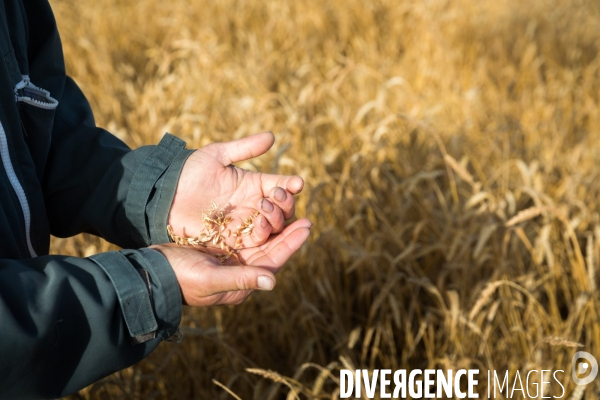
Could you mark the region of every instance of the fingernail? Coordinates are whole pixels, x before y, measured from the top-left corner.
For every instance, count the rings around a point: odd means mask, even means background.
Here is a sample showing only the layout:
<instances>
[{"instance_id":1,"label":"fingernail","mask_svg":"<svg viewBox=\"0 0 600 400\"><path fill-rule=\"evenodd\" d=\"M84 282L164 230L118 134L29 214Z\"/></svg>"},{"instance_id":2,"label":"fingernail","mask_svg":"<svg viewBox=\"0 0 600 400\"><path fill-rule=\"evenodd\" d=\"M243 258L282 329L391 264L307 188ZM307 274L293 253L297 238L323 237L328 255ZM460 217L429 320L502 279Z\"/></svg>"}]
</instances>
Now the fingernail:
<instances>
[{"instance_id":1,"label":"fingernail","mask_svg":"<svg viewBox=\"0 0 600 400\"><path fill-rule=\"evenodd\" d=\"M282 190L284 189L278 187L275 192L274 196L277 201L281 201L285 200L286 196L285 190Z\"/></svg>"},{"instance_id":2,"label":"fingernail","mask_svg":"<svg viewBox=\"0 0 600 400\"><path fill-rule=\"evenodd\" d=\"M258 279L258 285L259 289L264 290L272 290L274 286L272 279L267 276L259 276Z\"/></svg>"},{"instance_id":3,"label":"fingernail","mask_svg":"<svg viewBox=\"0 0 600 400\"><path fill-rule=\"evenodd\" d=\"M274 209L274 208L273 204L269 201L265 199L264 198L261 202L261 206L262 210L268 213L272 212Z\"/></svg>"},{"instance_id":4,"label":"fingernail","mask_svg":"<svg viewBox=\"0 0 600 400\"><path fill-rule=\"evenodd\" d=\"M264 216L261 216L260 226L265 229L267 228L269 224L267 220Z\"/></svg>"}]
</instances>

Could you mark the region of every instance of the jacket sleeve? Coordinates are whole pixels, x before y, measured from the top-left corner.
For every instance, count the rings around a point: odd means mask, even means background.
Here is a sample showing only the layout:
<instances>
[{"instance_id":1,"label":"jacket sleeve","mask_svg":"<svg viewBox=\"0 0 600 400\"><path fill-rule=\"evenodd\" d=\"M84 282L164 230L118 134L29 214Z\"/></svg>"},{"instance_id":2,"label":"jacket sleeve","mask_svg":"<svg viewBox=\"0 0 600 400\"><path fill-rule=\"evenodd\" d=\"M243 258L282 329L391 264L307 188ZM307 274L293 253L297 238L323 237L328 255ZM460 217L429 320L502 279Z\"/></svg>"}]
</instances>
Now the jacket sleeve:
<instances>
[{"instance_id":1,"label":"jacket sleeve","mask_svg":"<svg viewBox=\"0 0 600 400\"><path fill-rule=\"evenodd\" d=\"M168 339L176 332L181 316L181 295L173 272L163 255L151 248L98 254L86 259L58 256L44 256L26 260L0 260L0 379L0 392L3 398L57 398L76 391L105 376L136 363L150 353L161 340ZM131 337L152 335L156 338L131 346ZM148 272L152 298L136 267Z\"/></svg>"},{"instance_id":2,"label":"jacket sleeve","mask_svg":"<svg viewBox=\"0 0 600 400\"><path fill-rule=\"evenodd\" d=\"M45 201L52 235L67 237L82 232L96 234L124 248L136 248L153 244L170 242L166 230L167 220L179 175L185 161L192 151L185 149L185 142L168 133L157 146L145 146L132 151L119 139L95 125L89 104L76 84L67 76L54 123L51 144L43 181Z\"/></svg>"},{"instance_id":3,"label":"jacket sleeve","mask_svg":"<svg viewBox=\"0 0 600 400\"><path fill-rule=\"evenodd\" d=\"M22 3L28 18L28 71L20 71L28 74L34 84L49 91L51 96L59 102L53 122L50 144L42 178L42 187L51 233L56 236L67 237L82 232L96 234L123 248L136 248L169 241L166 231L166 222L181 169L187 157L193 151L184 149L186 143L167 133L158 146L146 146L132 151L119 139L101 128L96 127L90 105L74 81L66 75L60 38L48 1L31 1Z\"/></svg>"}]
</instances>

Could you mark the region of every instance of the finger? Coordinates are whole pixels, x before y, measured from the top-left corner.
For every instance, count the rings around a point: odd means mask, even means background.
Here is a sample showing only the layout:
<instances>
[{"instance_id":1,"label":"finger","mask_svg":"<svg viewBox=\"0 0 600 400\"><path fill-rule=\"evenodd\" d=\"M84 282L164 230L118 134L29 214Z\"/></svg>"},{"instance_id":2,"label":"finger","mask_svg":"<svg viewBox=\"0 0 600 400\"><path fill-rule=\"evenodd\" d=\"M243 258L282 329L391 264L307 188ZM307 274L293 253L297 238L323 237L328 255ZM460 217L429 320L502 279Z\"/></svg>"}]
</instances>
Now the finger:
<instances>
[{"instance_id":1,"label":"finger","mask_svg":"<svg viewBox=\"0 0 600 400\"><path fill-rule=\"evenodd\" d=\"M292 175L294 176L280 175L266 174L262 174L261 179L263 193L268 193L272 188L277 186L281 187L285 189L294 195L300 193L304 186L304 180L300 176Z\"/></svg>"},{"instance_id":2,"label":"finger","mask_svg":"<svg viewBox=\"0 0 600 400\"><path fill-rule=\"evenodd\" d=\"M250 159L262 155L271 148L274 142L274 135L270 132L264 132L236 140L217 144L218 158L221 163L226 166L233 163Z\"/></svg>"},{"instance_id":3,"label":"finger","mask_svg":"<svg viewBox=\"0 0 600 400\"><path fill-rule=\"evenodd\" d=\"M278 207L274 203L268 199L260 199L258 205L258 209L261 214L265 217L271 226L272 230L271 234L280 233L284 228L285 220L283 211Z\"/></svg>"},{"instance_id":4,"label":"finger","mask_svg":"<svg viewBox=\"0 0 600 400\"><path fill-rule=\"evenodd\" d=\"M310 230L306 228L300 228L295 230L287 236L285 240L282 241L273 247L267 252L252 261L251 265L270 267L270 270L275 273L279 271L281 268L289 259L302 245L310 235Z\"/></svg>"},{"instance_id":5,"label":"finger","mask_svg":"<svg viewBox=\"0 0 600 400\"><path fill-rule=\"evenodd\" d=\"M268 252L275 246L283 241L292 233L297 229L304 228L311 230L312 226L312 222L305 218L296 221L285 227L283 231L277 235L273 235L269 238L265 244L260 247L260 250L264 252Z\"/></svg>"},{"instance_id":6,"label":"finger","mask_svg":"<svg viewBox=\"0 0 600 400\"><path fill-rule=\"evenodd\" d=\"M271 235L273 228L271 224L265 216L261 214L254 220L254 227L250 236L252 240L254 246L264 244L270 235Z\"/></svg>"},{"instance_id":7,"label":"finger","mask_svg":"<svg viewBox=\"0 0 600 400\"><path fill-rule=\"evenodd\" d=\"M280 187L275 187L270 190L269 194L269 198L274 204L280 208L283 213L283 217L288 220L294 217L295 211L295 202L294 198L292 194L286 190Z\"/></svg>"},{"instance_id":8,"label":"finger","mask_svg":"<svg viewBox=\"0 0 600 400\"><path fill-rule=\"evenodd\" d=\"M240 252L239 256L242 262L249 264L268 268L275 272L279 270L288 259L299 249L309 236L311 223L306 219L296 221L290 225L280 234L271 236L271 239L260 249L247 249Z\"/></svg>"},{"instance_id":9,"label":"finger","mask_svg":"<svg viewBox=\"0 0 600 400\"><path fill-rule=\"evenodd\" d=\"M275 287L276 280L273 274L267 269L255 266L244 266L239 265L235 266L218 266L211 268L210 272L202 280L202 291L209 295L220 293L254 290L271 290Z\"/></svg>"},{"instance_id":10,"label":"finger","mask_svg":"<svg viewBox=\"0 0 600 400\"><path fill-rule=\"evenodd\" d=\"M312 226L312 222L305 218L296 221L284 228L282 232L276 234L272 234L265 240L259 242L253 238L249 239L242 239L241 259L242 262L249 264L248 260L256 259L259 252L263 253L267 252L283 240L296 229L303 228L310 229ZM209 249L209 252L216 254L221 254L225 253L221 249L221 253L215 253L219 250L213 249ZM248 236L243 236L243 238L248 238Z\"/></svg>"}]
</instances>

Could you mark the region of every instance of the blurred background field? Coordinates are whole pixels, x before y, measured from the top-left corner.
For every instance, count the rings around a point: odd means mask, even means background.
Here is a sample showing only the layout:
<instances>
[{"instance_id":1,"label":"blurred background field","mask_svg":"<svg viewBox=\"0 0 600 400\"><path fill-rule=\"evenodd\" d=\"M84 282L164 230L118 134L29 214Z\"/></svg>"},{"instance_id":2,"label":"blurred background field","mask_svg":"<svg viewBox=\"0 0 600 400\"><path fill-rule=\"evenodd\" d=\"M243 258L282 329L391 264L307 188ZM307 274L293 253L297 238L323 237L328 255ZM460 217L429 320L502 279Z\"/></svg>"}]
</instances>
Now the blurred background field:
<instances>
[{"instance_id":1,"label":"blurred background field","mask_svg":"<svg viewBox=\"0 0 600 400\"><path fill-rule=\"evenodd\" d=\"M234 399L222 386L244 399L337 399L339 368L441 369L477 368L481 371L479 390L485 399L487 370L509 371L511 383L516 371L558 369L568 397L591 399L600 398L600 379L573 394L575 386L570 377L571 357L577 349L600 356L600 300L598 289L600 255L600 2L571 0L366 0L296 1L242 0L200 1L51 0L64 44L68 70L91 100L98 123L134 147L157 143L165 131L178 134L191 148L267 130L275 132L276 144L268 154L242 167L299 174L307 181L304 192L298 196L297 215L313 220L312 237L279 276L273 293L255 293L242 306L184 311L182 344L165 343L145 361L82 390L74 399ZM68 239L52 239L52 252L85 256L115 248L97 238L86 235ZM561 388L554 384L543 395L561 395Z\"/></svg>"}]
</instances>

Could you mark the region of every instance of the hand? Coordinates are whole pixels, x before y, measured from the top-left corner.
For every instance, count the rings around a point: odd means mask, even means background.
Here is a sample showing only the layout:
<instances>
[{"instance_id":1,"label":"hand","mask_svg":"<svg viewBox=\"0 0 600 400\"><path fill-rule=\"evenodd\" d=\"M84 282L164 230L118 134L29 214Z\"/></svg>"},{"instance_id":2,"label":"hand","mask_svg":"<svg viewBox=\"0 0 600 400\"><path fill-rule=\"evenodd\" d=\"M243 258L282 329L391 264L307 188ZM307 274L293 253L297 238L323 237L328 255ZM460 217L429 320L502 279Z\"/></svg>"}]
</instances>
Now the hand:
<instances>
[{"instance_id":1,"label":"hand","mask_svg":"<svg viewBox=\"0 0 600 400\"><path fill-rule=\"evenodd\" d=\"M262 246L242 249L238 254L238 258L231 256L223 266L212 254L217 254L218 249L210 249L178 246L173 244L152 246L150 247L161 252L167 259L173 268L181 289L184 304L196 307L229 304L240 304L255 290L271 290L275 286L276 280L274 274L278 272L291 255L295 253L307 239L310 233L311 222L306 219L301 219L289 225L281 233L271 236Z\"/></svg>"},{"instance_id":2,"label":"hand","mask_svg":"<svg viewBox=\"0 0 600 400\"><path fill-rule=\"evenodd\" d=\"M302 190L304 182L299 176L274 175L248 171L232 166L233 163L253 158L265 153L274 144L274 136L269 131L230 142L210 144L194 152L187 160L182 170L168 220L176 236L198 237L203 227L202 212L210 209L213 201L219 205L219 210L234 210L229 214L233 219L230 225L233 230L241 224L242 220L250 216L257 210L261 213L254 221L254 228L251 234L242 236L241 247L252 247L263 244L271 234L281 232L284 226L284 222L294 216L295 204L293 196ZM231 237L227 239L227 245L234 248L236 239Z\"/></svg>"}]
</instances>

